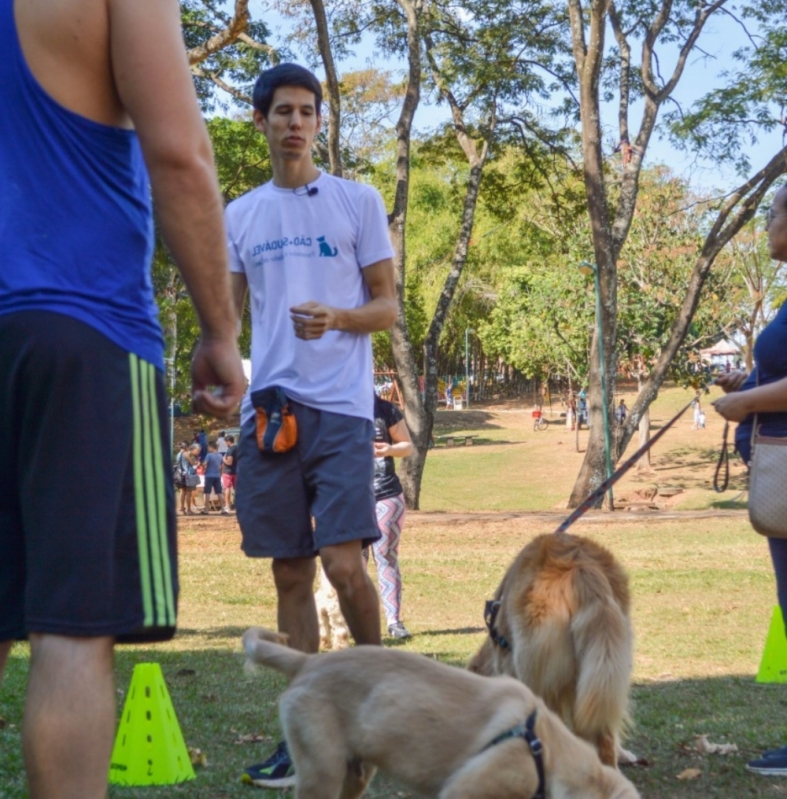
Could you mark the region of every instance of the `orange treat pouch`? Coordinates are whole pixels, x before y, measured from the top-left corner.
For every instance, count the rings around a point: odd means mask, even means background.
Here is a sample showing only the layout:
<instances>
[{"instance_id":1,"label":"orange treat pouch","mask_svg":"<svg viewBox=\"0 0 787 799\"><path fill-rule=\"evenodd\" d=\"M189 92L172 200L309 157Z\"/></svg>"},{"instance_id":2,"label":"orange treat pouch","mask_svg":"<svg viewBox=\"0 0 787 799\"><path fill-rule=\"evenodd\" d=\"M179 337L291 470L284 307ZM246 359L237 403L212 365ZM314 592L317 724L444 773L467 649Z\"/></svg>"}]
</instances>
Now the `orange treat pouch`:
<instances>
[{"instance_id":1,"label":"orange treat pouch","mask_svg":"<svg viewBox=\"0 0 787 799\"><path fill-rule=\"evenodd\" d=\"M293 448L297 442L297 424L296 419L289 406L287 397L282 389L278 387L272 387L253 392L251 396L252 403L256 412L256 437L259 450L264 453L281 453L286 452Z\"/></svg>"}]
</instances>

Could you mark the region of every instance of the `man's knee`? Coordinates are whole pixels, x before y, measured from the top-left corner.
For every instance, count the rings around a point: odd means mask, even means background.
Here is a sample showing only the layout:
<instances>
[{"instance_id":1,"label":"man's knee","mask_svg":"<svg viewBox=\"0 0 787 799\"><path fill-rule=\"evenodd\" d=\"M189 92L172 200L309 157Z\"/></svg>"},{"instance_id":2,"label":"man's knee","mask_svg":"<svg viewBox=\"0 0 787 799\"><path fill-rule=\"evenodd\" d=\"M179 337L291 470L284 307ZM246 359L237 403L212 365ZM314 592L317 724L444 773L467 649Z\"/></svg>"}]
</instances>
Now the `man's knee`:
<instances>
[{"instance_id":1,"label":"man's knee","mask_svg":"<svg viewBox=\"0 0 787 799\"><path fill-rule=\"evenodd\" d=\"M275 585L278 593L307 592L311 593L316 573L316 558L293 558L291 559L272 559L272 569Z\"/></svg>"},{"instance_id":2,"label":"man's knee","mask_svg":"<svg viewBox=\"0 0 787 799\"><path fill-rule=\"evenodd\" d=\"M30 633L29 637L31 650L31 667L35 668L37 664L52 666L73 666L78 669L81 663L88 662L98 666L102 665L112 670L113 664L114 638L106 636L98 637L81 637L36 633Z\"/></svg>"},{"instance_id":3,"label":"man's knee","mask_svg":"<svg viewBox=\"0 0 787 799\"><path fill-rule=\"evenodd\" d=\"M361 542L348 542L350 543L336 546L324 547L320 553L326 575L333 586L340 594L347 590L352 590L366 584L368 580L361 553Z\"/></svg>"}]
</instances>

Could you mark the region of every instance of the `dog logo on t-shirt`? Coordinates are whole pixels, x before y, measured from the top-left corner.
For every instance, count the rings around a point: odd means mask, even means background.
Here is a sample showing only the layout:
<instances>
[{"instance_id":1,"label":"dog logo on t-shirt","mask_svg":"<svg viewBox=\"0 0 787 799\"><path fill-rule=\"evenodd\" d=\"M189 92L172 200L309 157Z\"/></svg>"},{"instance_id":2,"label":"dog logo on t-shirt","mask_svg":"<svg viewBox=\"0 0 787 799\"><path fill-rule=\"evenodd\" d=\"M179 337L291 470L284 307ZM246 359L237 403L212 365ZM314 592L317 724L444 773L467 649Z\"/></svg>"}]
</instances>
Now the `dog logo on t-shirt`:
<instances>
[{"instance_id":1,"label":"dog logo on t-shirt","mask_svg":"<svg viewBox=\"0 0 787 799\"><path fill-rule=\"evenodd\" d=\"M319 257L336 257L338 253L338 248L334 247L333 250L331 247L326 241L324 236L317 237L317 241L319 244Z\"/></svg>"}]
</instances>

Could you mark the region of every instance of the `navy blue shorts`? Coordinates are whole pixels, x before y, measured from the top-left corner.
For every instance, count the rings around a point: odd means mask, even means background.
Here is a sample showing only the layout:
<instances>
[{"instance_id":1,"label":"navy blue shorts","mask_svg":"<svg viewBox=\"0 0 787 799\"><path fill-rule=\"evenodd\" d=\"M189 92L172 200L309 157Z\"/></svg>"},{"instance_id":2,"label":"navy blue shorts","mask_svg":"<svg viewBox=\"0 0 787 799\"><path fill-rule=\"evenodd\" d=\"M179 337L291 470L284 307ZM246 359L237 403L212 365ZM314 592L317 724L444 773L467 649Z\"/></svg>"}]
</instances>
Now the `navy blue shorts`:
<instances>
[{"instance_id":1,"label":"navy blue shorts","mask_svg":"<svg viewBox=\"0 0 787 799\"><path fill-rule=\"evenodd\" d=\"M151 364L121 349L89 325L58 313L32 311L0 315L0 607L0 641L25 637L29 632L81 637L112 636L122 643L167 640L175 633L177 592L174 496L163 376Z\"/></svg>"},{"instance_id":2,"label":"navy blue shorts","mask_svg":"<svg viewBox=\"0 0 787 799\"><path fill-rule=\"evenodd\" d=\"M204 477L204 492L205 496L209 496L212 489L217 496L222 495L222 485L221 476L215 477Z\"/></svg>"},{"instance_id":3,"label":"navy blue shorts","mask_svg":"<svg viewBox=\"0 0 787 799\"><path fill-rule=\"evenodd\" d=\"M242 534L242 549L249 556L283 559L316 556L322 547L358 540L365 546L381 538L376 518L373 484L373 451L374 429L370 420L315 409L290 400L298 425L298 444L286 453L261 453L257 447L254 417L242 425L238 449L237 466L236 511Z\"/></svg>"}]
</instances>

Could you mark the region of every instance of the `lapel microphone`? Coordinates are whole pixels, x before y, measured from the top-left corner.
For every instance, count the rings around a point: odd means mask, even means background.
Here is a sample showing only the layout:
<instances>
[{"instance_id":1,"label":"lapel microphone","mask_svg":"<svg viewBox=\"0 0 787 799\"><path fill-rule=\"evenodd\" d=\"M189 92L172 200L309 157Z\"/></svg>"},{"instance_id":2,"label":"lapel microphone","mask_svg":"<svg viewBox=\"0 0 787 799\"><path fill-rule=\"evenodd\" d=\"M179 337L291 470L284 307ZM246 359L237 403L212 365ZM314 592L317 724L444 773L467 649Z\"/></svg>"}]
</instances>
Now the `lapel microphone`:
<instances>
[{"instance_id":1,"label":"lapel microphone","mask_svg":"<svg viewBox=\"0 0 787 799\"><path fill-rule=\"evenodd\" d=\"M302 196L306 196L311 197L317 195L319 191L319 187L313 187L306 184L305 185L292 190L295 195Z\"/></svg>"}]
</instances>

